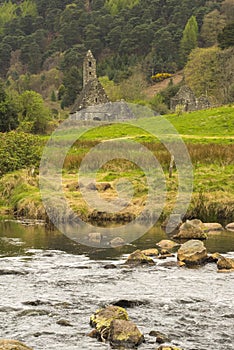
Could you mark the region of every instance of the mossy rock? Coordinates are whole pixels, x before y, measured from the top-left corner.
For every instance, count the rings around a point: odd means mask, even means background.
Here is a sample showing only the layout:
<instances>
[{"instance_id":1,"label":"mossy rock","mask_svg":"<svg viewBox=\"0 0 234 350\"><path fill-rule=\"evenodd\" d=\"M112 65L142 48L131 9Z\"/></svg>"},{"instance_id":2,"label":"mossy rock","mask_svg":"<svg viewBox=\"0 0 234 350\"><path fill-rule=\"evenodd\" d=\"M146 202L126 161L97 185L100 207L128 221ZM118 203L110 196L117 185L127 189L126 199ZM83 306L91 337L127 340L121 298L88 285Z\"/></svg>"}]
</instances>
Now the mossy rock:
<instances>
[{"instance_id":1,"label":"mossy rock","mask_svg":"<svg viewBox=\"0 0 234 350\"><path fill-rule=\"evenodd\" d=\"M108 337L109 332L110 328L111 322L116 319L124 320L128 320L128 316L127 311L123 308L116 306L110 305L106 307L98 310L91 316L90 321L91 326L96 328L99 333L105 336L104 337L104 338Z\"/></svg>"},{"instance_id":2,"label":"mossy rock","mask_svg":"<svg viewBox=\"0 0 234 350\"><path fill-rule=\"evenodd\" d=\"M150 256L158 256L159 254L159 253L158 249L154 248L150 248L148 249L140 251L145 255L149 257Z\"/></svg>"},{"instance_id":3,"label":"mossy rock","mask_svg":"<svg viewBox=\"0 0 234 350\"><path fill-rule=\"evenodd\" d=\"M0 350L32 350L32 348L30 348L24 344L16 340L2 339L0 339Z\"/></svg>"},{"instance_id":4,"label":"mossy rock","mask_svg":"<svg viewBox=\"0 0 234 350\"><path fill-rule=\"evenodd\" d=\"M206 234L202 228L202 221L200 225L200 220L195 219L190 221L188 220L180 226L179 232L175 235L172 237L175 239L198 239L203 240L207 239L207 235Z\"/></svg>"},{"instance_id":5,"label":"mossy rock","mask_svg":"<svg viewBox=\"0 0 234 350\"><path fill-rule=\"evenodd\" d=\"M138 346L144 341L144 337L135 324L131 321L129 321L116 319L111 322L110 328L109 339L111 345L115 347L117 346L120 347L130 348Z\"/></svg>"},{"instance_id":6,"label":"mossy rock","mask_svg":"<svg viewBox=\"0 0 234 350\"><path fill-rule=\"evenodd\" d=\"M139 250L137 250L130 254L125 263L126 264L133 266L146 265L155 265L155 263L153 259L147 256L142 252Z\"/></svg>"},{"instance_id":7,"label":"mossy rock","mask_svg":"<svg viewBox=\"0 0 234 350\"><path fill-rule=\"evenodd\" d=\"M219 271L234 271L234 259L230 258L226 258L222 256L220 256L218 262L217 261L217 266Z\"/></svg>"}]
</instances>

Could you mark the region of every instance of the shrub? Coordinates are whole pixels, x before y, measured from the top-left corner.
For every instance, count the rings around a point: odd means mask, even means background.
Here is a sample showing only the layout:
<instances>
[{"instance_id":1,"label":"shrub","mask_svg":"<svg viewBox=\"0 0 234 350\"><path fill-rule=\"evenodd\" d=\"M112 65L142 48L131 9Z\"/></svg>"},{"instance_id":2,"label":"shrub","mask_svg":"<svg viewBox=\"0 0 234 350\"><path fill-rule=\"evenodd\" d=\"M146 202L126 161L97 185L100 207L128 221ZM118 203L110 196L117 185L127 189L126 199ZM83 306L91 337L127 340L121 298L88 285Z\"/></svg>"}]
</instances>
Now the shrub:
<instances>
[{"instance_id":1,"label":"shrub","mask_svg":"<svg viewBox=\"0 0 234 350\"><path fill-rule=\"evenodd\" d=\"M43 143L41 139L37 136L20 132L15 132L13 131L8 133L0 134L0 176L12 171L32 166L37 167L39 166Z\"/></svg>"},{"instance_id":2,"label":"shrub","mask_svg":"<svg viewBox=\"0 0 234 350\"><path fill-rule=\"evenodd\" d=\"M157 82L158 82L162 81L171 77L173 75L169 73L158 73L154 75L150 78L154 81Z\"/></svg>"}]
</instances>

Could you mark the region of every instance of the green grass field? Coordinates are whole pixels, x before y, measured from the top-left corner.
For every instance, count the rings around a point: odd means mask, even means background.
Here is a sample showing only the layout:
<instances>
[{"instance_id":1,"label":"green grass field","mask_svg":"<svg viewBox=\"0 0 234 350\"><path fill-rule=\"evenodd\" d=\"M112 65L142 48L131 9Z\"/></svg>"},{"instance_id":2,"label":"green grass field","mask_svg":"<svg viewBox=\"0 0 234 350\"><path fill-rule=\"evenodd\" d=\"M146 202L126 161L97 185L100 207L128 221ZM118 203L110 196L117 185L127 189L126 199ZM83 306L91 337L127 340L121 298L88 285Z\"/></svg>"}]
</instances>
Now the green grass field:
<instances>
[{"instance_id":1,"label":"green grass field","mask_svg":"<svg viewBox=\"0 0 234 350\"><path fill-rule=\"evenodd\" d=\"M96 145L106 140L115 139L133 140L144 145L155 155L163 169L165 175L167 190L167 200L164 210L164 217L170 213L177 193L178 181L176 168L174 168L172 178L167 175L170 161L170 154L164 145L158 139L163 136L169 143L177 139L176 133L184 140L191 159L194 174L192 202L188 211L189 216L199 216L202 220L234 221L234 106L224 106L203 111L199 111L177 115L168 115L161 117L140 118L129 123L120 123L98 126L89 130L85 127L81 127L79 131L83 133L79 140L74 143L67 155L64 164L63 178L65 194L72 208L84 216L90 214L90 210L82 199L80 192L76 188L78 169L85 154ZM31 215L42 215L43 211L39 204L39 191L35 180L31 180L23 173L15 177L14 173L7 175L0 180L0 187L3 192L0 200L0 213L18 211ZM134 184L135 194L129 210L132 214L136 214L144 202L147 192L146 185L141 170L137 167L123 161L112 161L102 166L97 175L97 181L101 182L105 181L110 182L113 188L119 178L126 178ZM54 140L64 144L73 139L77 131L70 129L53 137ZM108 200L116 196L116 190L109 190L101 195ZM97 152L96 156L97 160L102 158L102 154ZM10 188L6 197L3 190ZM172 132L174 127L176 132ZM155 137L155 133L159 138Z\"/></svg>"},{"instance_id":2,"label":"green grass field","mask_svg":"<svg viewBox=\"0 0 234 350\"><path fill-rule=\"evenodd\" d=\"M155 141L153 134L167 135L167 126L163 121L164 119L170 123L181 136L185 142L200 143L224 143L226 144L234 142L234 106L222 106L224 107L214 108L207 110L184 113L178 116L174 114L158 117L140 118L136 120L132 120L130 124L126 123L120 123L95 128L87 132L82 136L81 140L104 140L114 138L130 137L139 141L150 142ZM168 130L170 134L172 130Z\"/></svg>"}]
</instances>

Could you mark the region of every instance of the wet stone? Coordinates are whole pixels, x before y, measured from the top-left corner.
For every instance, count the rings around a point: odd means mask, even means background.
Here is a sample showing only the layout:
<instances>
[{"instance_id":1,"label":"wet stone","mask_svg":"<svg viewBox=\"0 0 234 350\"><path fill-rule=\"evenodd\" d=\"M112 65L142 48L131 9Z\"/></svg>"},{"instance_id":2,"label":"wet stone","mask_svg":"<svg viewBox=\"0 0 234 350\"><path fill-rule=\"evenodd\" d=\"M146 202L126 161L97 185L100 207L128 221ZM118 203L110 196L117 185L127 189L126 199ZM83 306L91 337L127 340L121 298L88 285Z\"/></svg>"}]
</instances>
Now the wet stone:
<instances>
[{"instance_id":1,"label":"wet stone","mask_svg":"<svg viewBox=\"0 0 234 350\"><path fill-rule=\"evenodd\" d=\"M130 254L125 263L125 264L133 266L146 265L155 265L155 263L152 258L149 257L144 254L139 250L137 250Z\"/></svg>"},{"instance_id":2,"label":"wet stone","mask_svg":"<svg viewBox=\"0 0 234 350\"><path fill-rule=\"evenodd\" d=\"M186 264L187 265L199 265L204 263L207 259L207 251L202 241L198 240L190 240L188 241L182 245L178 251L177 257L178 261Z\"/></svg>"},{"instance_id":3,"label":"wet stone","mask_svg":"<svg viewBox=\"0 0 234 350\"><path fill-rule=\"evenodd\" d=\"M222 256L220 256L218 261L217 263L217 267L219 271L223 271L223 272L227 271L229 272L234 271L234 259L228 258L226 258Z\"/></svg>"},{"instance_id":4,"label":"wet stone","mask_svg":"<svg viewBox=\"0 0 234 350\"><path fill-rule=\"evenodd\" d=\"M0 275L17 275L21 276L19 275L25 275L29 273L25 271L10 270L0 269Z\"/></svg>"},{"instance_id":5,"label":"wet stone","mask_svg":"<svg viewBox=\"0 0 234 350\"><path fill-rule=\"evenodd\" d=\"M115 319L111 323L110 327L109 340L111 345L114 346L129 348L136 347L143 343L144 341L144 337L141 333L137 327L132 321Z\"/></svg>"},{"instance_id":6,"label":"wet stone","mask_svg":"<svg viewBox=\"0 0 234 350\"><path fill-rule=\"evenodd\" d=\"M38 299L39 300L31 301L22 302L23 305L35 306L46 305L51 305L51 303L49 302L44 302Z\"/></svg>"},{"instance_id":7,"label":"wet stone","mask_svg":"<svg viewBox=\"0 0 234 350\"><path fill-rule=\"evenodd\" d=\"M145 300L146 301L134 300L120 299L122 300L119 300L115 302L111 303L112 305L121 307L126 308L133 308L138 306L145 305L149 304L149 302Z\"/></svg>"},{"instance_id":8,"label":"wet stone","mask_svg":"<svg viewBox=\"0 0 234 350\"><path fill-rule=\"evenodd\" d=\"M32 348L30 348L24 344L16 340L2 339L0 339L0 350L32 350Z\"/></svg>"},{"instance_id":9,"label":"wet stone","mask_svg":"<svg viewBox=\"0 0 234 350\"><path fill-rule=\"evenodd\" d=\"M156 338L156 342L160 344L167 343L165 342L170 342L171 340L168 336L161 332L157 331L151 331L149 334L149 335L154 337Z\"/></svg>"},{"instance_id":10,"label":"wet stone","mask_svg":"<svg viewBox=\"0 0 234 350\"><path fill-rule=\"evenodd\" d=\"M106 264L105 266L104 264L104 269L115 269L118 267L116 265L112 264Z\"/></svg>"},{"instance_id":11,"label":"wet stone","mask_svg":"<svg viewBox=\"0 0 234 350\"><path fill-rule=\"evenodd\" d=\"M61 319L56 322L56 323L61 326L72 327L72 325L68 320L64 319Z\"/></svg>"}]
</instances>

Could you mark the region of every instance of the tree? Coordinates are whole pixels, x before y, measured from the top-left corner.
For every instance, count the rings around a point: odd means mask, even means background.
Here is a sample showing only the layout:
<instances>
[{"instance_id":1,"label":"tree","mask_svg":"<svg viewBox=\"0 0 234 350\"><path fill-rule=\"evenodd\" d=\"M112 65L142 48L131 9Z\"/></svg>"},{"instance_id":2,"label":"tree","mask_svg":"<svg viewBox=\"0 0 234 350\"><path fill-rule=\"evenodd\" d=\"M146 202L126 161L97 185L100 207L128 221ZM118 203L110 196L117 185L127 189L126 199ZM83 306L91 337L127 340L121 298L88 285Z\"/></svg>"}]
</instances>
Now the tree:
<instances>
[{"instance_id":1,"label":"tree","mask_svg":"<svg viewBox=\"0 0 234 350\"><path fill-rule=\"evenodd\" d=\"M226 0L222 2L221 11L225 16L227 21L227 23L231 23L233 21L234 15L234 4L233 0Z\"/></svg>"},{"instance_id":2,"label":"tree","mask_svg":"<svg viewBox=\"0 0 234 350\"><path fill-rule=\"evenodd\" d=\"M189 57L189 60L184 70L185 78L186 83L191 87L197 97L204 94L214 98L214 101L222 104L233 102L234 98L233 92L234 86L233 65L234 67L234 47L223 50L217 47L212 47L204 49L198 48L192 51Z\"/></svg>"},{"instance_id":3,"label":"tree","mask_svg":"<svg viewBox=\"0 0 234 350\"><path fill-rule=\"evenodd\" d=\"M76 66L72 66L64 76L63 83L65 87L65 91L62 98L61 105L63 107L67 107L73 104L76 98L78 93L81 91L82 87L82 72Z\"/></svg>"},{"instance_id":4,"label":"tree","mask_svg":"<svg viewBox=\"0 0 234 350\"><path fill-rule=\"evenodd\" d=\"M8 70L10 66L11 48L8 44L0 43L0 75L3 79L5 77Z\"/></svg>"},{"instance_id":5,"label":"tree","mask_svg":"<svg viewBox=\"0 0 234 350\"><path fill-rule=\"evenodd\" d=\"M201 29L201 33L200 35L204 46L207 47L217 44L217 39L218 33L222 30L225 25L225 21L224 16L220 14L220 12L216 9L204 16L203 23Z\"/></svg>"},{"instance_id":6,"label":"tree","mask_svg":"<svg viewBox=\"0 0 234 350\"><path fill-rule=\"evenodd\" d=\"M218 65L217 54L220 50L216 47L209 48L197 48L190 53L189 59L186 65L184 70L185 78L186 83L191 87L197 97L202 96L200 95L216 96L219 83L218 82L218 78L216 73L218 69Z\"/></svg>"},{"instance_id":7,"label":"tree","mask_svg":"<svg viewBox=\"0 0 234 350\"><path fill-rule=\"evenodd\" d=\"M56 100L56 95L54 90L52 90L51 97L51 101L55 102Z\"/></svg>"},{"instance_id":8,"label":"tree","mask_svg":"<svg viewBox=\"0 0 234 350\"><path fill-rule=\"evenodd\" d=\"M197 47L198 41L198 25L195 16L191 16L188 21L184 29L182 38L180 44L180 50L181 62L183 66L186 62L189 55L192 50L193 49Z\"/></svg>"},{"instance_id":9,"label":"tree","mask_svg":"<svg viewBox=\"0 0 234 350\"><path fill-rule=\"evenodd\" d=\"M36 133L45 133L47 124L50 119L50 113L48 109L44 106L44 102L42 96L34 91L28 90L21 94L19 99L20 109L19 117L21 125L21 127L24 131Z\"/></svg>"},{"instance_id":10,"label":"tree","mask_svg":"<svg viewBox=\"0 0 234 350\"><path fill-rule=\"evenodd\" d=\"M234 20L233 22L225 26L223 30L218 36L218 40L219 46L223 49L225 49L229 47L234 46Z\"/></svg>"},{"instance_id":11,"label":"tree","mask_svg":"<svg viewBox=\"0 0 234 350\"><path fill-rule=\"evenodd\" d=\"M17 110L16 106L9 96L7 94L4 89L3 84L4 83L0 82L0 132L7 132L16 129L19 123L18 120L17 114Z\"/></svg>"}]
</instances>

